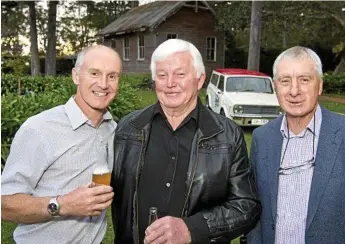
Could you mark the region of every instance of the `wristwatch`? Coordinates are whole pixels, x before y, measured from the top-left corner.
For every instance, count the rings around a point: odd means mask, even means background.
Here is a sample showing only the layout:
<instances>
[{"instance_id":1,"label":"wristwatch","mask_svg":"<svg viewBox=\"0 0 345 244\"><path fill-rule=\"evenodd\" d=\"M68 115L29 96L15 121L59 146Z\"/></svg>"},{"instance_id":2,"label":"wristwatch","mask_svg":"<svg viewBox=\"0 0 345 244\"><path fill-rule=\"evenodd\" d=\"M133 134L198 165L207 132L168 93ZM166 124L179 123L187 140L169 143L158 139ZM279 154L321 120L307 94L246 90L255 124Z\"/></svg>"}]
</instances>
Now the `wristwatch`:
<instances>
[{"instance_id":1,"label":"wristwatch","mask_svg":"<svg viewBox=\"0 0 345 244\"><path fill-rule=\"evenodd\" d=\"M60 209L60 205L57 200L57 197L54 197L50 199L49 202L47 209L49 214L53 217L60 217L59 214Z\"/></svg>"}]
</instances>

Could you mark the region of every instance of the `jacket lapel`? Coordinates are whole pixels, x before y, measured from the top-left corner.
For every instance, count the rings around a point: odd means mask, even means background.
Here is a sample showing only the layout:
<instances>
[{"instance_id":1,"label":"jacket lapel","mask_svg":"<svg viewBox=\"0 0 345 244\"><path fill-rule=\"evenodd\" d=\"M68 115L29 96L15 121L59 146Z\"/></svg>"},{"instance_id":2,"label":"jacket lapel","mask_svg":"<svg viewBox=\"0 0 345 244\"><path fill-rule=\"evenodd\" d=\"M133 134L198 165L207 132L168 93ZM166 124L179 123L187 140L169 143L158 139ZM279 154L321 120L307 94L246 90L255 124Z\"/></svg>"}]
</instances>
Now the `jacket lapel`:
<instances>
[{"instance_id":1,"label":"jacket lapel","mask_svg":"<svg viewBox=\"0 0 345 244\"><path fill-rule=\"evenodd\" d=\"M272 162L272 164L267 164L268 170L269 183L270 193L271 206L272 214L274 222L275 224L276 216L277 205L278 185L279 182L278 177L278 173L280 165L281 151L282 144L283 140L283 138L280 131L280 127L282 120L282 116L281 119L277 120L275 124L273 125L271 133L272 136L267 139L271 141L267 144L269 145L268 150L268 156L269 154L268 162Z\"/></svg>"},{"instance_id":2,"label":"jacket lapel","mask_svg":"<svg viewBox=\"0 0 345 244\"><path fill-rule=\"evenodd\" d=\"M314 171L311 186L310 194L309 198L308 209L307 222L306 229L308 229L312 221L315 214L332 171L339 148L340 148L341 138L337 137L336 133L340 128L334 124L334 119L329 111L322 109L322 122L320 131L320 135L318 141L318 147L317 151Z\"/></svg>"}]
</instances>

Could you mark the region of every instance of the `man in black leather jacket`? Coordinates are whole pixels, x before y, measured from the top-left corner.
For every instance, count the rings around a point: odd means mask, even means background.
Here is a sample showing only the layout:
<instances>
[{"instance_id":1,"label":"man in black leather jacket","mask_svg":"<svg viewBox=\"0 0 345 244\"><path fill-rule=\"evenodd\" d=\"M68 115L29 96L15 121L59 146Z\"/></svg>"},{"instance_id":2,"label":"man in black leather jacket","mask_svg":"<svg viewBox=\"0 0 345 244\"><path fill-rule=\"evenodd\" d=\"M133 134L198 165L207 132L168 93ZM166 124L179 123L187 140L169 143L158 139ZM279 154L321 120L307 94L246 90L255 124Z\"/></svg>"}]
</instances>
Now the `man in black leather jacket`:
<instances>
[{"instance_id":1,"label":"man in black leather jacket","mask_svg":"<svg viewBox=\"0 0 345 244\"><path fill-rule=\"evenodd\" d=\"M207 109L198 99L198 92L205 81L205 69L200 52L191 43L177 39L170 39L158 46L152 56L151 63L152 77L155 83L158 102L141 110L133 112L121 120L115 132L115 157L112 182L115 194L112 208L113 220L115 228L115 243L127 244L140 243L226 243L254 227L258 220L261 211L247 154L246 145L242 130L232 121ZM150 207L157 207L159 219L150 224L148 223Z\"/></svg>"}]
</instances>

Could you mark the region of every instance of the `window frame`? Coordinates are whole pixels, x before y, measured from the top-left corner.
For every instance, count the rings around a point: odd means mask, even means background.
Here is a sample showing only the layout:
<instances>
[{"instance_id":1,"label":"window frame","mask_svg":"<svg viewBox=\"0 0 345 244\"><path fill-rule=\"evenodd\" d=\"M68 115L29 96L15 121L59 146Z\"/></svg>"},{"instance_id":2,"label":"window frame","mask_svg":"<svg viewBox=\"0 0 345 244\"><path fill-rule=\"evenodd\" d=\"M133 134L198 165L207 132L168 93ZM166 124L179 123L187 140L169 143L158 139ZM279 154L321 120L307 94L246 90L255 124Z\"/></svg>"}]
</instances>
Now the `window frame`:
<instances>
[{"instance_id":1,"label":"window frame","mask_svg":"<svg viewBox=\"0 0 345 244\"><path fill-rule=\"evenodd\" d=\"M111 48L116 49L116 45L117 41L116 43L116 38L111 38L110 40L110 44Z\"/></svg>"},{"instance_id":2,"label":"window frame","mask_svg":"<svg viewBox=\"0 0 345 244\"><path fill-rule=\"evenodd\" d=\"M123 60L125 61L129 61L130 59L130 38L128 37L124 37L123 40ZM126 40L128 40L128 46L126 46ZM128 57L126 57L126 50L128 53Z\"/></svg>"},{"instance_id":3,"label":"window frame","mask_svg":"<svg viewBox=\"0 0 345 244\"><path fill-rule=\"evenodd\" d=\"M207 36L206 39L206 61L212 62L216 62L217 60L216 54L217 52L217 37L215 36ZM209 47L209 38L210 40L214 39L214 47ZM213 52L214 56L213 54L213 59L209 59L209 54L208 56L209 51Z\"/></svg>"},{"instance_id":4,"label":"window frame","mask_svg":"<svg viewBox=\"0 0 345 244\"><path fill-rule=\"evenodd\" d=\"M210 83L216 87L217 88L218 87L218 83L220 75L216 73L213 73L211 77ZM217 77L215 85L212 81L214 80L213 77Z\"/></svg>"},{"instance_id":5,"label":"window frame","mask_svg":"<svg viewBox=\"0 0 345 244\"><path fill-rule=\"evenodd\" d=\"M137 39L137 59L140 60L145 60L145 36L143 35L139 35ZM140 46L140 40L142 37L143 45L144 46ZM141 54L141 50L142 52L142 57Z\"/></svg>"},{"instance_id":6,"label":"window frame","mask_svg":"<svg viewBox=\"0 0 345 244\"><path fill-rule=\"evenodd\" d=\"M166 40L173 39L178 39L178 34L176 33L167 33L166 38ZM174 35L177 37L173 38L168 38L168 35Z\"/></svg>"}]
</instances>

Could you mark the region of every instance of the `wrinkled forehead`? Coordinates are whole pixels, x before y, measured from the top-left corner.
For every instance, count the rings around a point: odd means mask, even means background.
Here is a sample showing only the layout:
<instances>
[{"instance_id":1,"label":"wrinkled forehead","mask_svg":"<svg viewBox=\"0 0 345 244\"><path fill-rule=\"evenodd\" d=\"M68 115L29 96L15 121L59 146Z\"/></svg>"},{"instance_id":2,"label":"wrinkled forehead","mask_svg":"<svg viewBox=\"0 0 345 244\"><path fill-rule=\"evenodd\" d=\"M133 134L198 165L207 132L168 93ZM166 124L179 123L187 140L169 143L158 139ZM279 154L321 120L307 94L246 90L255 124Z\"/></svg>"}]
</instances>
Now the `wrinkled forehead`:
<instances>
[{"instance_id":1,"label":"wrinkled forehead","mask_svg":"<svg viewBox=\"0 0 345 244\"><path fill-rule=\"evenodd\" d=\"M91 50L85 54L84 60L82 68L89 69L94 69L107 71L120 72L121 68L121 61L117 54L114 52L110 52L106 50L100 50L94 49L96 50Z\"/></svg>"}]
</instances>

